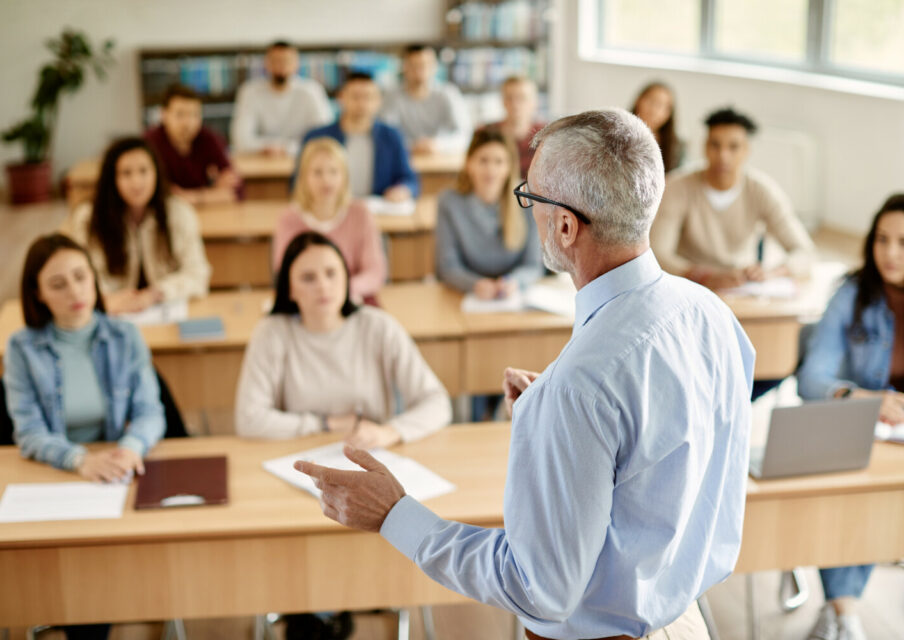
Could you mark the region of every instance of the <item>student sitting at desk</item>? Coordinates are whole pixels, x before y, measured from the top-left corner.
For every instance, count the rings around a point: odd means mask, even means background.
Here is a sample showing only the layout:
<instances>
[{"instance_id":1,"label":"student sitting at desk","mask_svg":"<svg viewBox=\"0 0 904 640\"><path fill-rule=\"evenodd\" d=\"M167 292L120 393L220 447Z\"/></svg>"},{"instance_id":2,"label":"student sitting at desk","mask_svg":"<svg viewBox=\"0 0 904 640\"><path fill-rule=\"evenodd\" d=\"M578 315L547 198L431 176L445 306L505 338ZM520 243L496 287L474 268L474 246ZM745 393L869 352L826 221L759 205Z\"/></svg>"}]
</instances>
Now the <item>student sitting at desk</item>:
<instances>
[{"instance_id":1,"label":"student sitting at desk","mask_svg":"<svg viewBox=\"0 0 904 640\"><path fill-rule=\"evenodd\" d=\"M379 231L371 214L360 201L353 201L350 194L347 156L341 145L330 137L312 139L304 146L291 206L279 217L273 240L273 270L278 272L287 245L301 232L313 230L324 234L340 248L350 272L350 291L352 299L356 301L374 297L386 280L387 268Z\"/></svg>"},{"instance_id":2,"label":"student sitting at desk","mask_svg":"<svg viewBox=\"0 0 904 640\"><path fill-rule=\"evenodd\" d=\"M511 142L497 129L482 129L475 133L467 153L466 163L460 174L457 189L446 191L439 196L436 235L436 269L439 280L463 292L472 292L481 299L508 297L520 287L529 285L543 275L542 259L536 226L529 211L519 208L512 192L519 180L518 156Z\"/></svg>"},{"instance_id":3,"label":"student sitting at desk","mask_svg":"<svg viewBox=\"0 0 904 640\"><path fill-rule=\"evenodd\" d=\"M518 148L520 177L526 179L528 170L535 151L531 144L533 137L545 124L536 120L538 103L537 86L529 77L516 75L508 77L503 83L501 89L501 96L506 115L505 119L486 126L497 128L514 141Z\"/></svg>"},{"instance_id":4,"label":"student sitting at desk","mask_svg":"<svg viewBox=\"0 0 904 640\"><path fill-rule=\"evenodd\" d=\"M675 130L675 101L674 94L668 86L661 82L652 82L645 86L638 95L631 110L633 114L638 116L650 128L661 150L666 174L677 167L683 162L685 149Z\"/></svg>"},{"instance_id":5,"label":"student sitting at desk","mask_svg":"<svg viewBox=\"0 0 904 640\"><path fill-rule=\"evenodd\" d=\"M405 51L402 64L403 81L401 86L386 92L380 116L389 124L399 127L404 135L406 144L412 152L420 154L461 152L466 146L472 131L470 116L459 89L455 85L436 81L437 61L436 53L432 48L422 45L411 45Z\"/></svg>"},{"instance_id":6,"label":"student sitting at desk","mask_svg":"<svg viewBox=\"0 0 904 640\"><path fill-rule=\"evenodd\" d=\"M711 114L706 120L708 134L705 146L707 165L703 170L668 177L662 201L651 230L651 245L663 269L714 289L735 287L747 282L785 275L806 275L814 254L814 246L787 197L771 179L759 172L745 166L749 151L749 138L757 129L751 119L731 109L722 109ZM764 231L774 237L789 255L786 263L766 272L760 262L758 248Z\"/></svg>"},{"instance_id":7,"label":"student sitting at desk","mask_svg":"<svg viewBox=\"0 0 904 640\"><path fill-rule=\"evenodd\" d=\"M235 201L242 196L242 181L232 167L224 143L216 133L203 126L201 97L191 88L179 85L171 85L164 94L161 124L146 131L145 137L157 154L169 183L173 184L173 191L194 204L209 204Z\"/></svg>"},{"instance_id":8,"label":"student sitting at desk","mask_svg":"<svg viewBox=\"0 0 904 640\"><path fill-rule=\"evenodd\" d=\"M381 196L391 201L405 201L417 196L419 189L419 181L409 162L408 154L399 130L376 119L381 99L379 88L368 73L352 72L347 76L338 96L341 112L338 120L332 124L309 131L305 136L304 143L317 138L331 137L347 149L349 184L352 195L357 198L373 195Z\"/></svg>"},{"instance_id":9,"label":"student sitting at desk","mask_svg":"<svg viewBox=\"0 0 904 640\"><path fill-rule=\"evenodd\" d=\"M332 121L332 113L327 96L322 86L316 81L298 77L299 63L298 51L286 41L276 41L267 48L264 60L267 77L248 80L238 89L230 132L233 147L236 152L262 153L268 155L296 155L300 139L309 130Z\"/></svg>"},{"instance_id":10,"label":"student sitting at desk","mask_svg":"<svg viewBox=\"0 0 904 640\"><path fill-rule=\"evenodd\" d=\"M247 347L238 386L236 402L237 433L243 437L289 438L328 431L345 434L348 440L360 448L384 447L421 438L447 425L451 418L450 398L412 340L392 317L377 308L355 305L350 301L348 269L336 244L317 232L304 232L289 243L280 267L272 314L258 324ZM403 412L395 414L394 391L400 394Z\"/></svg>"},{"instance_id":11,"label":"student sitting at desk","mask_svg":"<svg viewBox=\"0 0 904 640\"><path fill-rule=\"evenodd\" d=\"M159 171L155 154L147 143L139 138L124 138L113 142L104 155L93 204L85 203L73 212L65 227L71 237L86 247L97 270L100 289L104 294L107 311L112 314L139 311L159 302L181 298L202 297L207 294L210 275L196 214L193 208L181 198L168 196L166 183Z\"/></svg>"},{"instance_id":12,"label":"student sitting at desk","mask_svg":"<svg viewBox=\"0 0 904 640\"><path fill-rule=\"evenodd\" d=\"M799 394L806 400L881 397L880 420L892 424L904 423L904 250L904 193L889 197L875 216L864 244L862 267L848 278L830 301L824 315L809 340L802 365L797 375ZM865 636L861 622L856 613L856 605L863 592L873 565L820 569L826 603L809 638L813 640L832 638L840 640L863 640Z\"/></svg>"}]
</instances>

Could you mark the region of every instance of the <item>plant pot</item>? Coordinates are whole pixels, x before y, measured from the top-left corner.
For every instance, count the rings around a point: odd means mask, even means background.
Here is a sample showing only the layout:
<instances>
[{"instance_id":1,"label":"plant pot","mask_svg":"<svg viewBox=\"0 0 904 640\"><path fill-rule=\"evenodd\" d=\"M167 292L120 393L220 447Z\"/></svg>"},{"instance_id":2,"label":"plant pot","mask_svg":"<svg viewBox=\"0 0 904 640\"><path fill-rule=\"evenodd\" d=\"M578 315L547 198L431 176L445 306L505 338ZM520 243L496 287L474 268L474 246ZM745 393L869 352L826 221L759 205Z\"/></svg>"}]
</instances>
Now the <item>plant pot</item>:
<instances>
[{"instance_id":1,"label":"plant pot","mask_svg":"<svg viewBox=\"0 0 904 640\"><path fill-rule=\"evenodd\" d=\"M49 160L38 163L28 163L6 164L10 200L12 204L20 204L47 201L51 199L52 185L51 167Z\"/></svg>"}]
</instances>

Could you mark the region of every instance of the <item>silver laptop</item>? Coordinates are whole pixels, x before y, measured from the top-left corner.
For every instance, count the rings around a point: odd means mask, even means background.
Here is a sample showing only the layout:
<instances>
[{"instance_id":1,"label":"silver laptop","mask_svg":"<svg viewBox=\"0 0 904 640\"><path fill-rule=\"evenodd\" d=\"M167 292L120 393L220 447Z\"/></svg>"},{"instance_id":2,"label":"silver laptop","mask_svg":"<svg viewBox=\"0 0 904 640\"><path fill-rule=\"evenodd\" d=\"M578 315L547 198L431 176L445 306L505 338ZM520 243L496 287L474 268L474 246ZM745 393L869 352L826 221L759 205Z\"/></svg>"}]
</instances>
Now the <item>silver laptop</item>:
<instances>
[{"instance_id":1,"label":"silver laptop","mask_svg":"<svg viewBox=\"0 0 904 640\"><path fill-rule=\"evenodd\" d=\"M777 408L772 411L766 446L751 449L750 475L758 479L772 478L860 469L866 467L869 463L881 398L806 403L799 406Z\"/></svg>"}]
</instances>

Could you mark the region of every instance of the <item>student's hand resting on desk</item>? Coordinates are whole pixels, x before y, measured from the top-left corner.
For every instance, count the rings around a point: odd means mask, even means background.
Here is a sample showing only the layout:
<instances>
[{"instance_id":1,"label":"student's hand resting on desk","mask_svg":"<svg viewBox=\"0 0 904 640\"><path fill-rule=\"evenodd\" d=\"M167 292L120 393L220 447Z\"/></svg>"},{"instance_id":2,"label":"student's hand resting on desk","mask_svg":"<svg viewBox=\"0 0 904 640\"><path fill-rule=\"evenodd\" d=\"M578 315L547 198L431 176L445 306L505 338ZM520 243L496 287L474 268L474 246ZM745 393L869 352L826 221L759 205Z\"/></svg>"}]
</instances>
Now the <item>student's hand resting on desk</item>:
<instances>
[{"instance_id":1,"label":"student's hand resting on desk","mask_svg":"<svg viewBox=\"0 0 904 640\"><path fill-rule=\"evenodd\" d=\"M536 372L513 368L505 368L503 382L503 390L505 398L505 404L509 418L512 418L513 404L524 391L540 374Z\"/></svg>"},{"instance_id":2,"label":"student's hand resting on desk","mask_svg":"<svg viewBox=\"0 0 904 640\"><path fill-rule=\"evenodd\" d=\"M503 298L507 298L515 294L519 287L517 281L511 279L501 278L496 279L497 291L497 297Z\"/></svg>"},{"instance_id":3,"label":"student's hand resting on desk","mask_svg":"<svg viewBox=\"0 0 904 640\"><path fill-rule=\"evenodd\" d=\"M852 398L870 398L881 397L882 401L880 406L879 421L892 425L896 425L904 422L904 393L893 391L873 391L862 389L854 389L849 397Z\"/></svg>"},{"instance_id":4,"label":"student's hand resting on desk","mask_svg":"<svg viewBox=\"0 0 904 640\"><path fill-rule=\"evenodd\" d=\"M385 190L383 194L384 199L391 202L403 202L412 199L412 194L409 188L404 185L395 185Z\"/></svg>"},{"instance_id":5,"label":"student's hand resting on desk","mask_svg":"<svg viewBox=\"0 0 904 640\"><path fill-rule=\"evenodd\" d=\"M436 152L436 143L434 139L428 138L421 138L414 142L411 149L411 152L417 154L430 154Z\"/></svg>"},{"instance_id":6,"label":"student's hand resting on desk","mask_svg":"<svg viewBox=\"0 0 904 640\"><path fill-rule=\"evenodd\" d=\"M157 290L149 287L139 291L132 289L127 289L109 294L104 297L105 306L108 313L112 315L123 313L132 313L142 311L162 300L162 294Z\"/></svg>"},{"instance_id":7,"label":"student's hand resting on desk","mask_svg":"<svg viewBox=\"0 0 904 640\"><path fill-rule=\"evenodd\" d=\"M144 472L144 467L140 456L131 450L122 447L87 453L78 469L78 473L89 481L98 482L113 482L121 480L131 471L135 471L141 476Z\"/></svg>"},{"instance_id":8,"label":"student's hand resting on desk","mask_svg":"<svg viewBox=\"0 0 904 640\"><path fill-rule=\"evenodd\" d=\"M347 435L345 439L348 444L357 448L364 449L370 449L382 447L389 447L401 441L401 436L397 430L391 426L387 425L382 425L366 420L362 420L356 429L354 429Z\"/></svg>"},{"instance_id":9,"label":"student's hand resting on desk","mask_svg":"<svg viewBox=\"0 0 904 640\"><path fill-rule=\"evenodd\" d=\"M473 291L476 297L486 300L497 298L498 286L495 280L488 278L482 278L475 283Z\"/></svg>"},{"instance_id":10,"label":"student's hand resting on desk","mask_svg":"<svg viewBox=\"0 0 904 640\"><path fill-rule=\"evenodd\" d=\"M389 512L405 494L403 487L387 468L365 451L346 444L344 451L347 458L364 469L364 471L348 471L329 468L305 461L297 461L293 468L310 476L322 492L321 505L324 515L346 526L367 531L378 532Z\"/></svg>"}]
</instances>

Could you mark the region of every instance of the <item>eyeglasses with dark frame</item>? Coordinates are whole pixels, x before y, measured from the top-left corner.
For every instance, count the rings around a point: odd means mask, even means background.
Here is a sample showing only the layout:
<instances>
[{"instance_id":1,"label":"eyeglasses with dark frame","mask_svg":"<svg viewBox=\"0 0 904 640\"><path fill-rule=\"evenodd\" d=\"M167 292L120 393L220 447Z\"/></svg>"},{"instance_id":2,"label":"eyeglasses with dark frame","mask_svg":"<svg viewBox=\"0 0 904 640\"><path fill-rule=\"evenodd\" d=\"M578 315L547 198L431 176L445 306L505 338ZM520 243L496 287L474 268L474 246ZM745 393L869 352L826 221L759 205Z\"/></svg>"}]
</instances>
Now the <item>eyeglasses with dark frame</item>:
<instances>
[{"instance_id":1,"label":"eyeglasses with dark frame","mask_svg":"<svg viewBox=\"0 0 904 640\"><path fill-rule=\"evenodd\" d=\"M536 201L564 208L573 214L584 224L591 225L591 220L584 214L568 205L526 191L527 179L516 187L513 191L516 197L518 203L522 208L529 209L533 206L532 201Z\"/></svg>"}]
</instances>

